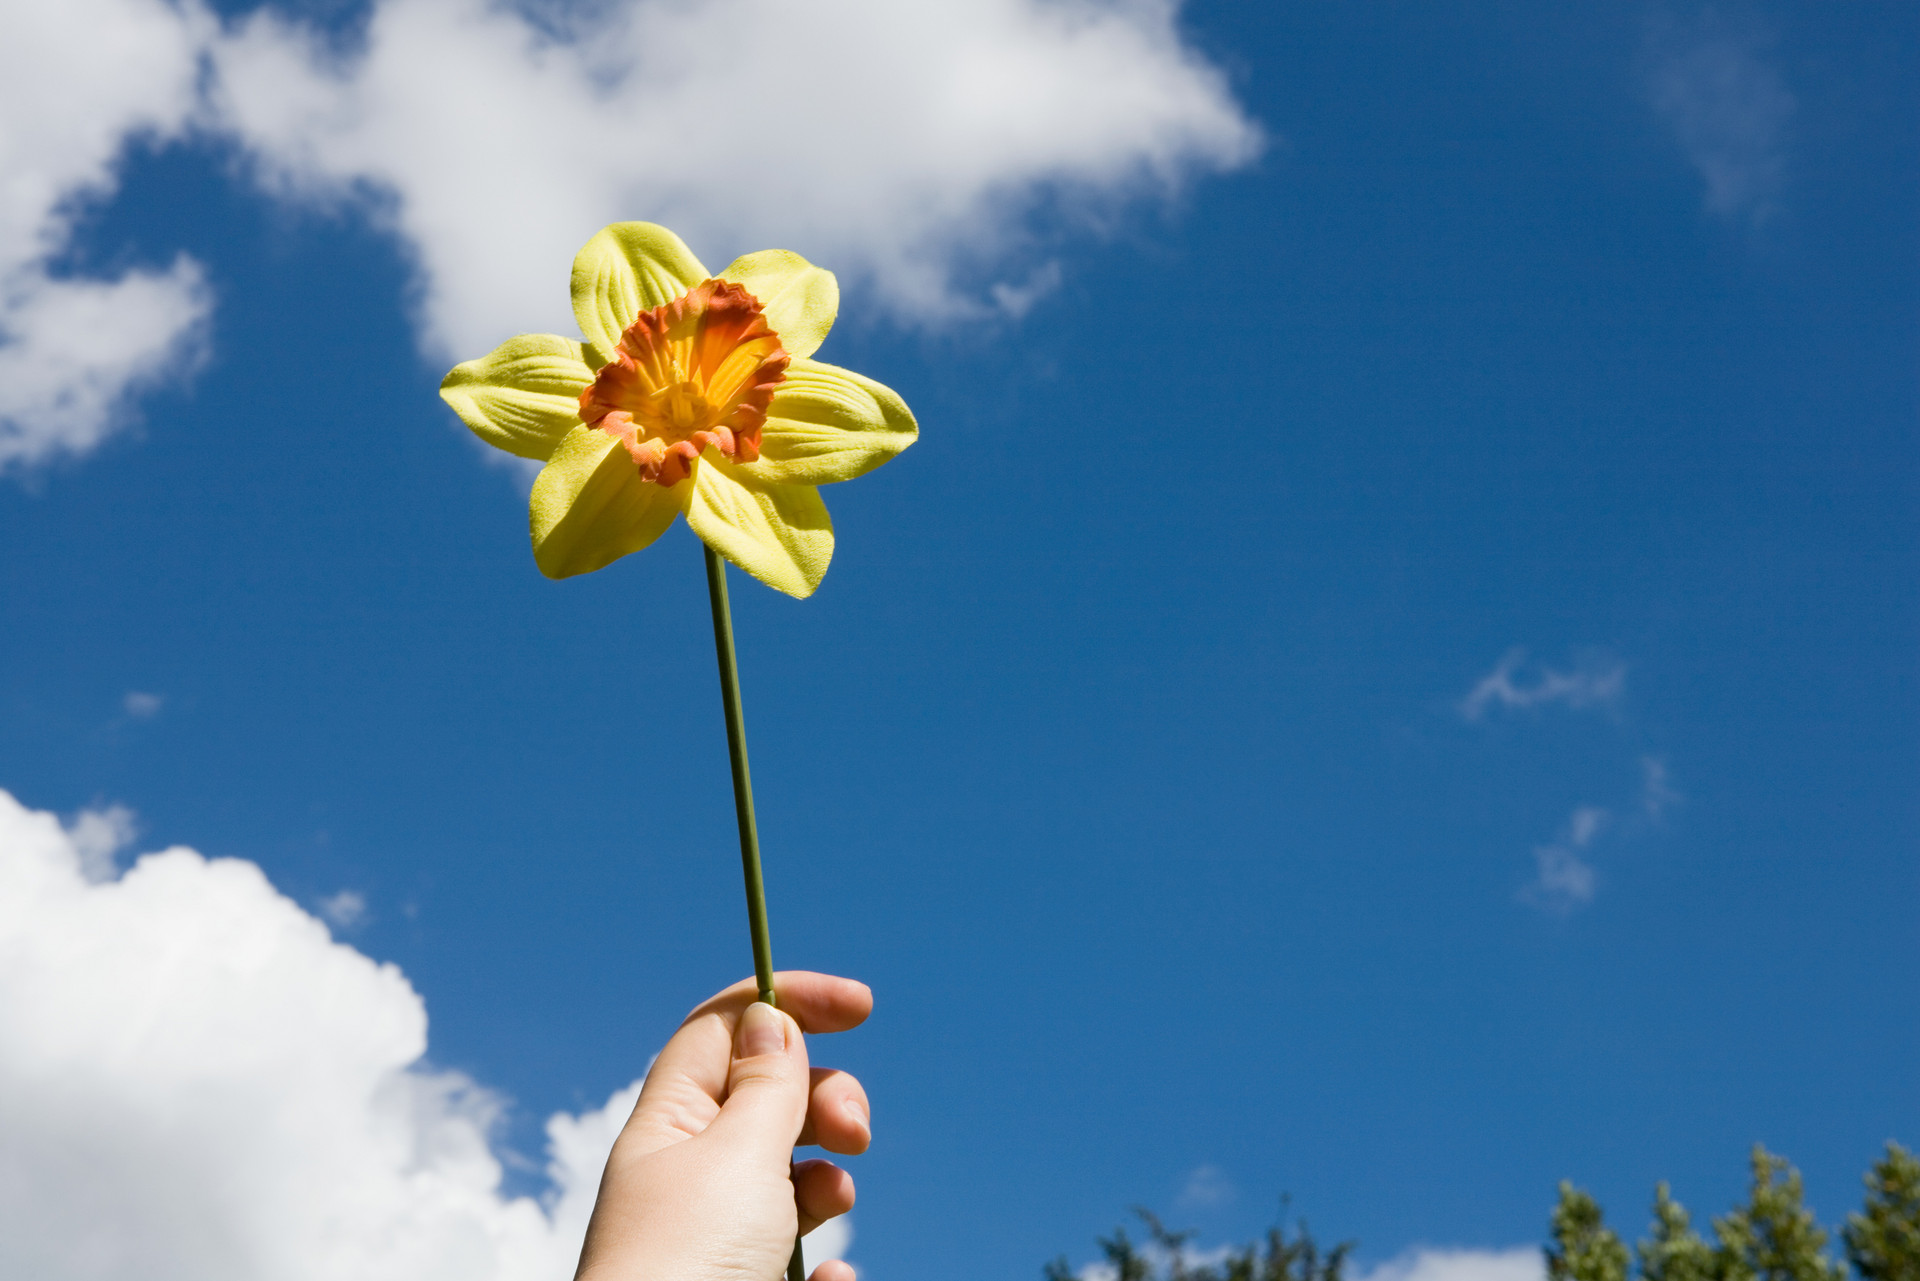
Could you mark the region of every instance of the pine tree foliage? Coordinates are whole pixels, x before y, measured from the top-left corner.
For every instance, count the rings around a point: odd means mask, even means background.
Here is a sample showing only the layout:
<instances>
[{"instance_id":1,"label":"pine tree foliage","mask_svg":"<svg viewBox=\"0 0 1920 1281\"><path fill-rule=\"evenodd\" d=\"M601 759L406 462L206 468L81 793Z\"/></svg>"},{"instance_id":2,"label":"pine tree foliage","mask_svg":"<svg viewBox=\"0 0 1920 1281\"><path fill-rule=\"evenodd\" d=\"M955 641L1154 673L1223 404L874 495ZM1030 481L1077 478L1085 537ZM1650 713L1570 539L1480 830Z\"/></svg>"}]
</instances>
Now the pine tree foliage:
<instances>
[{"instance_id":1,"label":"pine tree foliage","mask_svg":"<svg viewBox=\"0 0 1920 1281\"><path fill-rule=\"evenodd\" d=\"M1686 1207L1672 1199L1669 1186L1663 1181L1657 1187L1649 1236L1641 1240L1636 1248L1641 1276L1646 1281L1716 1281L1714 1249L1693 1229Z\"/></svg>"},{"instance_id":2,"label":"pine tree foliage","mask_svg":"<svg viewBox=\"0 0 1920 1281\"><path fill-rule=\"evenodd\" d=\"M1190 1246L1195 1233L1170 1231L1151 1211L1135 1209L1148 1231L1148 1240L1137 1245L1122 1228L1098 1242L1114 1281L1344 1281L1345 1267L1354 1242L1344 1242L1323 1251L1303 1220L1291 1239L1282 1225L1270 1229L1262 1240L1196 1258ZM1045 1281L1076 1281L1076 1274L1063 1256L1044 1268Z\"/></svg>"},{"instance_id":3,"label":"pine tree foliage","mask_svg":"<svg viewBox=\"0 0 1920 1281\"><path fill-rule=\"evenodd\" d=\"M1591 1195L1563 1180L1559 1189L1559 1201L1552 1215L1551 1232L1553 1243L1544 1252L1549 1281L1627 1281L1629 1265L1628 1250L1617 1234L1605 1226L1603 1211Z\"/></svg>"},{"instance_id":4,"label":"pine tree foliage","mask_svg":"<svg viewBox=\"0 0 1920 1281\"><path fill-rule=\"evenodd\" d=\"M1829 1235L1805 1204L1802 1177L1788 1161L1756 1145L1750 1157L1752 1177L1746 1201L1712 1222L1712 1240L1703 1237L1665 1183L1657 1185L1648 1234L1631 1251L1606 1223L1603 1210L1590 1194L1562 1181L1544 1254L1548 1281L1848 1281L1847 1268L1828 1253ZM1106 1262L1100 1270L1109 1281L1344 1281L1353 1241L1322 1251L1302 1221L1294 1237L1278 1226L1245 1247L1195 1252L1192 1232L1170 1230L1148 1210L1136 1211L1147 1232L1137 1244L1122 1227L1098 1242ZM1849 1215L1841 1235L1857 1281L1920 1281L1920 1157L1891 1141L1884 1156L1865 1176L1867 1194L1862 1210ZM1044 1268L1045 1281L1084 1281L1063 1256Z\"/></svg>"},{"instance_id":5,"label":"pine tree foliage","mask_svg":"<svg viewBox=\"0 0 1920 1281\"><path fill-rule=\"evenodd\" d=\"M1888 1142L1886 1155L1866 1175L1867 1197L1862 1211L1850 1215L1842 1233L1850 1262L1863 1281L1920 1281L1920 1159L1897 1143Z\"/></svg>"},{"instance_id":6,"label":"pine tree foliage","mask_svg":"<svg viewBox=\"0 0 1920 1281\"><path fill-rule=\"evenodd\" d=\"M1805 1204L1801 1177L1789 1162L1756 1145L1751 1156L1752 1181L1749 1202L1714 1222L1719 1245L1714 1254L1719 1281L1843 1281L1844 1269L1824 1253L1828 1237Z\"/></svg>"},{"instance_id":7,"label":"pine tree foliage","mask_svg":"<svg viewBox=\"0 0 1920 1281\"><path fill-rule=\"evenodd\" d=\"M1657 1187L1649 1233L1636 1246L1638 1281L1846 1281L1846 1268L1828 1254L1829 1236L1805 1204L1802 1178L1789 1162L1757 1145L1751 1155L1752 1178L1746 1201L1713 1222L1713 1241L1703 1238L1664 1182ZM1859 1281L1920 1281L1920 1161L1904 1148L1890 1142L1886 1156L1867 1176L1868 1195L1863 1211L1850 1216L1843 1235ZM1629 1281L1628 1254L1591 1195L1562 1182L1544 1258L1549 1281Z\"/></svg>"}]
</instances>

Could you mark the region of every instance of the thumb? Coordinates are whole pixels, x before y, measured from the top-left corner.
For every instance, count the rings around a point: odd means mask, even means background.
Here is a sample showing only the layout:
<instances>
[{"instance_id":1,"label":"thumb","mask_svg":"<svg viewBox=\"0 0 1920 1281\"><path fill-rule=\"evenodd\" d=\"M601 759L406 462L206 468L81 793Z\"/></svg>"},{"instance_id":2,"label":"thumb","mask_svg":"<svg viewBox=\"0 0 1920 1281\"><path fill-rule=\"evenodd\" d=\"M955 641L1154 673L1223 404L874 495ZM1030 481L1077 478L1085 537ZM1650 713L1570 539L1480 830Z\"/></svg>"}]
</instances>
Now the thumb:
<instances>
[{"instance_id":1,"label":"thumb","mask_svg":"<svg viewBox=\"0 0 1920 1281\"><path fill-rule=\"evenodd\" d=\"M720 1112L705 1132L728 1144L759 1150L785 1167L805 1120L810 1084L806 1047L799 1027L786 1013L757 1000L742 1012L736 1033L726 1099Z\"/></svg>"}]
</instances>

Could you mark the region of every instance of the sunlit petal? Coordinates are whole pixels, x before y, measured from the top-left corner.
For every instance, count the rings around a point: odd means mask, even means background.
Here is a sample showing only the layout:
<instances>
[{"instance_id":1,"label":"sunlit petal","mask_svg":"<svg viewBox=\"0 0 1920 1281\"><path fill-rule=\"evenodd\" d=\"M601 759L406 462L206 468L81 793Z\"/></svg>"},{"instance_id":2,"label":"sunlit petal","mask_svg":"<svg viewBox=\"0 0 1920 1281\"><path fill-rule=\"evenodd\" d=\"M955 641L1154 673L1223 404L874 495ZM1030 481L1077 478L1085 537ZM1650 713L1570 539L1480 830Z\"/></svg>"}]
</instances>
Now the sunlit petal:
<instances>
[{"instance_id":1,"label":"sunlit petal","mask_svg":"<svg viewBox=\"0 0 1920 1281\"><path fill-rule=\"evenodd\" d=\"M563 578L596 570L625 555L644 548L665 531L681 508L681 496L674 491L642 479L626 448L609 434L578 425L562 439L535 482L530 501L530 523L535 561L547 577Z\"/></svg>"},{"instance_id":2,"label":"sunlit petal","mask_svg":"<svg viewBox=\"0 0 1920 1281\"><path fill-rule=\"evenodd\" d=\"M594 379L579 342L553 335L531 334L512 338L484 357L457 365L441 383L441 396L469 428L489 444L515 455L545 461L568 432L579 425L579 394Z\"/></svg>"},{"instance_id":3,"label":"sunlit petal","mask_svg":"<svg viewBox=\"0 0 1920 1281\"><path fill-rule=\"evenodd\" d=\"M779 336L783 347L795 360L811 356L822 344L837 316L839 293L836 277L830 271L814 266L801 256L784 250L766 250L742 256L720 273L721 279L742 285L760 302L768 321Z\"/></svg>"},{"instance_id":4,"label":"sunlit petal","mask_svg":"<svg viewBox=\"0 0 1920 1281\"><path fill-rule=\"evenodd\" d=\"M745 476L742 469L709 448L694 469L691 494L686 513L689 525L710 547L767 585L800 599L812 594L826 573L834 549L831 519L815 488L808 486L756 484Z\"/></svg>"},{"instance_id":5,"label":"sunlit petal","mask_svg":"<svg viewBox=\"0 0 1920 1281\"><path fill-rule=\"evenodd\" d=\"M623 330L632 324L641 311L659 307L685 294L709 276L704 267L674 232L647 222L621 222L604 227L575 256L571 285L575 317L600 364L612 358Z\"/></svg>"},{"instance_id":6,"label":"sunlit petal","mask_svg":"<svg viewBox=\"0 0 1920 1281\"><path fill-rule=\"evenodd\" d=\"M886 386L851 371L813 360L794 361L775 391L760 435L760 458L747 469L753 477L769 484L819 485L853 479L881 465L918 439L914 416L899 396Z\"/></svg>"}]
</instances>

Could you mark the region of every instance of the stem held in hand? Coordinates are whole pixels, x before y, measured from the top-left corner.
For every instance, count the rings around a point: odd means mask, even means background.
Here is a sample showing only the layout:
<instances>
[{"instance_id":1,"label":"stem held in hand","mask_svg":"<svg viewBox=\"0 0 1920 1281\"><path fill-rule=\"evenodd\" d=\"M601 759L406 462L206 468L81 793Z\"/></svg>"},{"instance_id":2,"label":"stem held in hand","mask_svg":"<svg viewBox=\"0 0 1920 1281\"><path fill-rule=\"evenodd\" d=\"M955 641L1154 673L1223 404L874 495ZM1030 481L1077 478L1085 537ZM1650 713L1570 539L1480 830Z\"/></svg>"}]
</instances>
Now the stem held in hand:
<instances>
[{"instance_id":1,"label":"stem held in hand","mask_svg":"<svg viewBox=\"0 0 1920 1281\"><path fill-rule=\"evenodd\" d=\"M723 559L709 546L703 544L722 698L726 726L756 979L760 1001L776 1006L769 928L746 745L736 657ZM797 1238L787 1270L787 1281L806 1281L801 1243Z\"/></svg>"}]
</instances>

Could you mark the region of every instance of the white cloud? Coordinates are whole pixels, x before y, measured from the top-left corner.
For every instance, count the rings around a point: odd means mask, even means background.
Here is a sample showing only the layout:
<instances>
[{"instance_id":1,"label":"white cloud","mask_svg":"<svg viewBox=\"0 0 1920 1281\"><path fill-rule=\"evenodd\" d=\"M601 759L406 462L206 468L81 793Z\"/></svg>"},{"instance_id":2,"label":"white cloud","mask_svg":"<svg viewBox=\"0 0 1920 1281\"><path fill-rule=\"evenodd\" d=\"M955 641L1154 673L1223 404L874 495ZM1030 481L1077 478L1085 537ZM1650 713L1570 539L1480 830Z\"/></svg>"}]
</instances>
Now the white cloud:
<instances>
[{"instance_id":1,"label":"white cloud","mask_svg":"<svg viewBox=\"0 0 1920 1281\"><path fill-rule=\"evenodd\" d=\"M1226 1204L1235 1198L1237 1190L1232 1180L1220 1167L1210 1164L1203 1164L1190 1172L1175 1204L1183 1208L1210 1208Z\"/></svg>"},{"instance_id":2,"label":"white cloud","mask_svg":"<svg viewBox=\"0 0 1920 1281\"><path fill-rule=\"evenodd\" d=\"M1181 1269L1188 1271L1220 1267L1240 1252L1234 1246L1223 1244L1203 1250L1184 1245L1178 1252L1178 1263ZM1172 1270L1176 1254L1152 1239L1135 1243L1137 1253L1157 1272L1164 1273ZM1110 1261L1096 1260L1083 1265L1075 1275L1082 1281L1120 1281L1119 1271Z\"/></svg>"},{"instance_id":3,"label":"white cloud","mask_svg":"<svg viewBox=\"0 0 1920 1281\"><path fill-rule=\"evenodd\" d=\"M844 1215L826 1222L802 1239L804 1261L808 1275L822 1262L834 1259L844 1259L853 1235L850 1215Z\"/></svg>"},{"instance_id":4,"label":"white cloud","mask_svg":"<svg viewBox=\"0 0 1920 1281\"><path fill-rule=\"evenodd\" d=\"M1543 1281L1544 1267L1541 1253L1537 1247L1517 1246L1503 1249L1441 1248L1415 1248L1360 1274L1357 1281Z\"/></svg>"},{"instance_id":5,"label":"white cloud","mask_svg":"<svg viewBox=\"0 0 1920 1281\"><path fill-rule=\"evenodd\" d=\"M112 192L115 163L131 139L167 140L184 131L196 103L195 75L205 24L195 9L177 9L159 0L63 0L58 4L8 6L6 39L0 42L0 475L88 452L131 419L130 396L158 382L185 376L199 364L210 298L200 266L182 255L164 270L131 269L104 277L61 270L77 211Z\"/></svg>"},{"instance_id":6,"label":"white cloud","mask_svg":"<svg viewBox=\"0 0 1920 1281\"><path fill-rule=\"evenodd\" d=\"M123 710L128 717L135 719L148 719L158 714L164 705L165 700L163 695L155 693L136 691L130 691L123 697Z\"/></svg>"},{"instance_id":7,"label":"white cloud","mask_svg":"<svg viewBox=\"0 0 1920 1281\"><path fill-rule=\"evenodd\" d=\"M99 883L111 880L118 874L117 855L135 839L138 828L134 812L124 805L115 804L104 807L82 810L64 829L77 857L79 870L88 883Z\"/></svg>"},{"instance_id":8,"label":"white cloud","mask_svg":"<svg viewBox=\"0 0 1920 1281\"><path fill-rule=\"evenodd\" d=\"M1797 104L1764 52L1767 42L1760 32L1710 11L1694 21L1659 20L1650 25L1645 49L1646 87L1650 103L1672 129L1678 143L1703 180L1705 207L1716 215L1762 222L1774 209L1786 176L1785 133Z\"/></svg>"},{"instance_id":9,"label":"white cloud","mask_svg":"<svg viewBox=\"0 0 1920 1281\"><path fill-rule=\"evenodd\" d=\"M1595 892L1595 874L1591 865L1581 858L1574 848L1560 843L1535 848L1536 876L1522 892L1522 899L1544 910L1564 913L1591 901Z\"/></svg>"},{"instance_id":10,"label":"white cloud","mask_svg":"<svg viewBox=\"0 0 1920 1281\"><path fill-rule=\"evenodd\" d=\"M1057 289L1063 281L1063 273L1058 260L1047 262L1030 274L1024 283L995 282L988 290L989 295L998 308L1012 318L1018 319L1028 313L1036 303Z\"/></svg>"},{"instance_id":11,"label":"white cloud","mask_svg":"<svg viewBox=\"0 0 1920 1281\"><path fill-rule=\"evenodd\" d=\"M1575 809L1570 819L1568 829L1568 840L1577 847L1584 848L1589 845L1610 819L1609 812L1602 808L1593 806L1580 806Z\"/></svg>"},{"instance_id":12,"label":"white cloud","mask_svg":"<svg viewBox=\"0 0 1920 1281\"><path fill-rule=\"evenodd\" d=\"M1120 203L1250 161L1262 142L1218 71L1181 40L1177 0L819 0L800 11L782 0L374 0L361 42L264 8L224 29L200 0L68 0L12 7L0 53L0 475L87 453L130 421L133 394L199 367L212 303L202 266L182 255L165 268L92 275L65 272L76 212L111 195L120 158L136 140L160 146L194 129L237 141L249 171L269 189L293 201L360 210L396 233L414 263L421 346L436 359L473 356L515 331L573 329L565 291L571 254L605 221L648 216L675 225L716 269L740 251L782 244L829 265L911 321L1024 313L1061 281L1058 262L1033 260L1050 238L1033 229L1049 208L1086 225Z\"/></svg>"},{"instance_id":13,"label":"white cloud","mask_svg":"<svg viewBox=\"0 0 1920 1281\"><path fill-rule=\"evenodd\" d=\"M317 905L323 918L339 929L351 929L366 921L368 913L368 907L364 894L350 889L344 889L321 900Z\"/></svg>"},{"instance_id":14,"label":"white cloud","mask_svg":"<svg viewBox=\"0 0 1920 1281\"><path fill-rule=\"evenodd\" d=\"M1610 812L1600 807L1584 805L1573 810L1563 837L1557 842L1534 849L1536 878L1520 891L1522 900L1544 910L1564 913L1590 902L1594 896L1596 885L1595 871L1582 855L1611 820Z\"/></svg>"},{"instance_id":15,"label":"white cloud","mask_svg":"<svg viewBox=\"0 0 1920 1281\"><path fill-rule=\"evenodd\" d=\"M1602 656L1588 656L1566 671L1541 666L1532 682L1514 679L1526 663L1526 650L1517 648L1508 652L1488 675L1482 678L1459 706L1460 713L1468 722L1482 719L1490 706L1523 710L1555 704L1578 710L1616 702L1624 688L1625 668L1619 661Z\"/></svg>"},{"instance_id":16,"label":"white cloud","mask_svg":"<svg viewBox=\"0 0 1920 1281\"><path fill-rule=\"evenodd\" d=\"M1423 1246L1412 1248L1391 1259L1355 1274L1355 1281L1544 1281L1545 1269L1538 1247L1520 1246L1496 1249L1474 1248L1436 1248ZM1183 1261L1187 1267L1217 1266L1235 1252L1228 1246L1201 1251L1183 1251ZM1076 1274L1080 1281L1117 1281L1117 1270L1107 1261L1095 1261L1082 1266ZM1139 1250L1159 1267L1167 1262L1166 1252L1149 1242Z\"/></svg>"},{"instance_id":17,"label":"white cloud","mask_svg":"<svg viewBox=\"0 0 1920 1281\"><path fill-rule=\"evenodd\" d=\"M1647 756L1641 760L1643 778L1641 799L1642 807L1648 819L1657 824L1668 810L1681 803L1686 798L1671 785L1668 767L1662 758Z\"/></svg>"},{"instance_id":18,"label":"white cloud","mask_svg":"<svg viewBox=\"0 0 1920 1281\"><path fill-rule=\"evenodd\" d=\"M1517 648L1507 653L1456 707L1466 722L1479 722L1494 708L1527 710L1556 705L1575 710L1612 707L1624 694L1626 667L1619 660L1602 654L1587 655L1565 670L1527 663L1526 651ZM1564 914L1593 901L1599 880L1588 855L1601 833L1615 822L1615 811L1584 803L1572 811L1562 834L1533 849L1534 876L1518 893L1520 900L1545 911ZM1659 824L1666 812L1684 799L1671 785L1665 759L1645 754L1639 758L1641 781L1637 796L1620 801L1619 810L1626 815L1629 834Z\"/></svg>"},{"instance_id":19,"label":"white cloud","mask_svg":"<svg viewBox=\"0 0 1920 1281\"><path fill-rule=\"evenodd\" d=\"M325 925L276 892L254 864L174 848L146 855L115 879L112 854L132 833L125 809L82 815L70 829L0 792L0 1044L0 1276L69 1281L543 1281L570 1275L605 1156L635 1097L635 1085L584 1116L554 1115L547 1126L552 1194L544 1201L501 1194L501 1165L488 1144L502 1101L467 1078L426 1065L426 1009L401 972L331 940Z\"/></svg>"},{"instance_id":20,"label":"white cloud","mask_svg":"<svg viewBox=\"0 0 1920 1281\"><path fill-rule=\"evenodd\" d=\"M644 216L674 225L715 270L740 251L784 245L869 284L903 316L925 319L1023 309L1055 282L1051 269L970 291L960 282L972 272L1001 268L1033 245L1024 228L1036 207L1058 194L1080 209L1175 186L1192 172L1236 167L1254 156L1261 140L1217 71L1181 41L1174 0L814 0L801 15L788 0L621 0L541 7L538 20L490 0L376 0L363 47L344 55L311 28L277 14L259 12L216 45L219 116L256 156L261 179L292 198L364 202L400 234L418 262L423 342L435 356L473 356L518 330L573 330L564 289L571 255L603 222Z\"/></svg>"}]
</instances>

